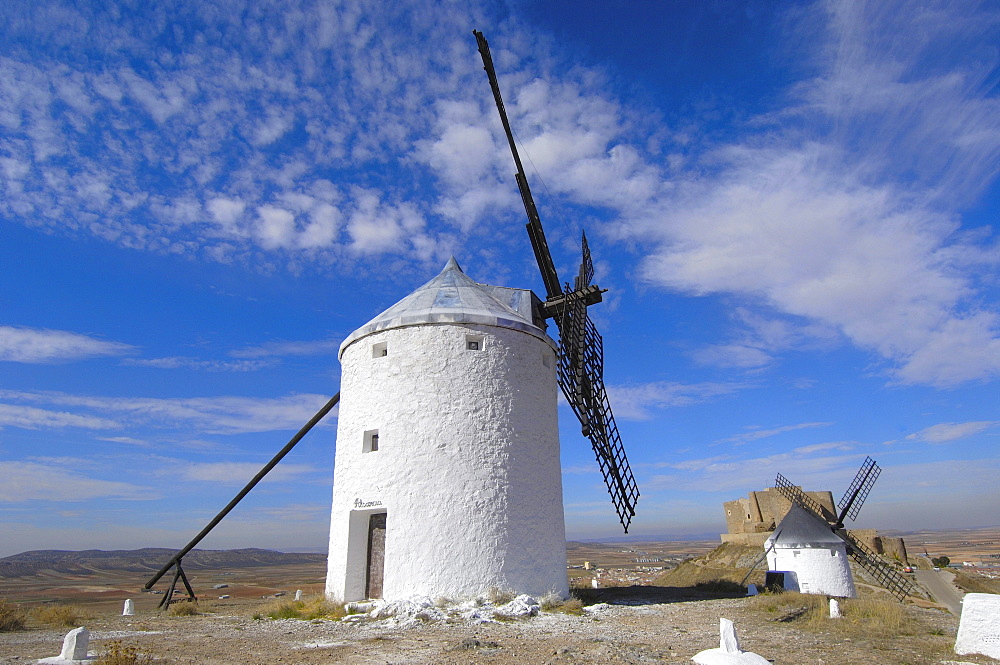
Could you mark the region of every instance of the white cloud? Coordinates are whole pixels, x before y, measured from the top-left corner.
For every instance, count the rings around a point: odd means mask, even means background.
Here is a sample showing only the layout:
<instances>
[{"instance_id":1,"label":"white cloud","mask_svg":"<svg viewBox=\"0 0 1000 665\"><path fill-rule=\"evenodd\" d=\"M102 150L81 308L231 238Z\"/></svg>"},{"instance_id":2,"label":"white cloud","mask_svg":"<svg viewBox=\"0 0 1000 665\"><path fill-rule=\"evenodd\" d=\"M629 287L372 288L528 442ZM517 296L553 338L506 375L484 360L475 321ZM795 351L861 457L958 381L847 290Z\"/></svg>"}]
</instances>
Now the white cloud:
<instances>
[{"instance_id":1,"label":"white cloud","mask_svg":"<svg viewBox=\"0 0 1000 665\"><path fill-rule=\"evenodd\" d=\"M230 355L237 358L248 358L252 359L265 357L278 356L311 355L328 355L337 353L342 340L338 339L328 340L275 342L249 348L232 351Z\"/></svg>"},{"instance_id":2,"label":"white cloud","mask_svg":"<svg viewBox=\"0 0 1000 665\"><path fill-rule=\"evenodd\" d=\"M808 422L767 429L754 428L747 432L741 433L721 440L720 443L735 443L739 444L771 437L790 432L805 429L811 429L828 427L834 423L826 422ZM821 444L825 447L831 446L835 444ZM795 449L799 452L803 449Z\"/></svg>"},{"instance_id":3,"label":"white cloud","mask_svg":"<svg viewBox=\"0 0 1000 665\"><path fill-rule=\"evenodd\" d=\"M906 439L935 444L946 443L970 437L985 431L1000 424L998 421L974 421L961 423L943 423L932 426L907 436Z\"/></svg>"},{"instance_id":4,"label":"white cloud","mask_svg":"<svg viewBox=\"0 0 1000 665\"><path fill-rule=\"evenodd\" d=\"M30 429L40 429L63 428L68 427L90 429L114 429L122 427L118 421L93 416L41 409L24 405L0 404L0 427L9 426Z\"/></svg>"},{"instance_id":5,"label":"white cloud","mask_svg":"<svg viewBox=\"0 0 1000 665\"><path fill-rule=\"evenodd\" d=\"M83 501L101 498L108 498L132 500L145 500L156 498L149 489L128 483L92 478L58 464L52 465L28 462L0 461L0 475L5 479L0 485L0 501L7 502L48 501Z\"/></svg>"},{"instance_id":6,"label":"white cloud","mask_svg":"<svg viewBox=\"0 0 1000 665\"><path fill-rule=\"evenodd\" d=\"M984 29L969 24L981 19L943 3L916 11L855 3L821 4L830 11L828 42L819 44L818 76L797 88L798 100L776 115L762 120L763 131L744 142L720 147L706 155L706 175L677 179L673 194L625 211L623 230L660 241L643 262L643 276L652 283L693 294L738 294L755 303L837 330L861 348L872 349L888 361L896 381L946 386L1000 375L1000 315L980 303L975 287L976 271L997 270L998 255L983 259L981 239L960 233L955 207L975 198L995 176L1000 158L1000 103L978 84L997 61L995 53L985 60L966 59L963 46ZM747 365L764 364L766 347L705 349L703 360Z\"/></svg>"},{"instance_id":7,"label":"white cloud","mask_svg":"<svg viewBox=\"0 0 1000 665\"><path fill-rule=\"evenodd\" d=\"M257 234L262 246L266 249L286 248L292 246L295 233L295 219L294 214L284 209L269 205L258 207L258 217Z\"/></svg>"},{"instance_id":8,"label":"white cloud","mask_svg":"<svg viewBox=\"0 0 1000 665\"><path fill-rule=\"evenodd\" d=\"M263 465L249 462L217 462L213 463L178 463L175 467L162 469L160 473L191 482L207 482L231 485L244 485L260 471ZM274 467L261 482L282 482L297 479L304 475L315 473L320 470L310 465L283 463ZM321 469L324 474L329 472L325 469Z\"/></svg>"},{"instance_id":9,"label":"white cloud","mask_svg":"<svg viewBox=\"0 0 1000 665\"><path fill-rule=\"evenodd\" d=\"M645 420L652 416L651 410L689 405L705 401L718 396L730 394L747 386L733 383L711 383L685 384L665 382L654 382L645 384L617 386L608 386L607 390L616 418L623 419Z\"/></svg>"},{"instance_id":10,"label":"white cloud","mask_svg":"<svg viewBox=\"0 0 1000 665\"><path fill-rule=\"evenodd\" d=\"M255 371L272 364L268 361L263 360L217 361L201 360L188 357L173 356L171 357L140 359L128 359L123 362L130 365L172 369L182 368L203 370L215 372L232 371L242 372L247 371Z\"/></svg>"},{"instance_id":11,"label":"white cloud","mask_svg":"<svg viewBox=\"0 0 1000 665\"><path fill-rule=\"evenodd\" d=\"M230 434L292 430L299 430L330 398L326 396L310 394L295 394L277 398L223 397L191 398L123 398L84 396L53 392L23 392L0 390L0 397L12 401L44 403L72 409L73 413L60 418L46 418L44 412L26 426L65 426L65 422L93 423L89 427L95 429L143 424L163 428L181 428L189 433L193 429L209 434ZM12 418L28 418L15 406L7 405L13 412ZM115 421L97 419L92 412L114 415Z\"/></svg>"},{"instance_id":12,"label":"white cloud","mask_svg":"<svg viewBox=\"0 0 1000 665\"><path fill-rule=\"evenodd\" d=\"M102 356L118 356L133 352L135 347L123 343L106 341L80 334L66 331L9 326L0 326L0 361L8 361L26 363L40 363L63 362Z\"/></svg>"}]
</instances>

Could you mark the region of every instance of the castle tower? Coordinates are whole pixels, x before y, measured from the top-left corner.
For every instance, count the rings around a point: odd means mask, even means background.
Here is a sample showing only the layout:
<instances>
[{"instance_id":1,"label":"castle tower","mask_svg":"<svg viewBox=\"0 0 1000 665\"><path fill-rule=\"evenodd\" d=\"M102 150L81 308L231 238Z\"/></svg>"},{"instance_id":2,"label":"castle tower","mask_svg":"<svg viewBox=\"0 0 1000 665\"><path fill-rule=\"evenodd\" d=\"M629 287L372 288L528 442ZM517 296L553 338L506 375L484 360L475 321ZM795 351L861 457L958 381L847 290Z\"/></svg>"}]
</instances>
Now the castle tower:
<instances>
[{"instance_id":1,"label":"castle tower","mask_svg":"<svg viewBox=\"0 0 1000 665\"><path fill-rule=\"evenodd\" d=\"M845 542L826 525L797 505L793 504L770 537L765 542L769 570L786 572L784 589L806 593L855 598L857 594L847 556Z\"/></svg>"},{"instance_id":2,"label":"castle tower","mask_svg":"<svg viewBox=\"0 0 1000 665\"><path fill-rule=\"evenodd\" d=\"M435 278L351 334L340 347L342 373L326 595L340 602L368 598L398 599L416 596L469 598L494 588L538 595L551 591L568 594L558 432L554 344L533 316L535 298L530 291L477 284L452 259Z\"/></svg>"}]
</instances>

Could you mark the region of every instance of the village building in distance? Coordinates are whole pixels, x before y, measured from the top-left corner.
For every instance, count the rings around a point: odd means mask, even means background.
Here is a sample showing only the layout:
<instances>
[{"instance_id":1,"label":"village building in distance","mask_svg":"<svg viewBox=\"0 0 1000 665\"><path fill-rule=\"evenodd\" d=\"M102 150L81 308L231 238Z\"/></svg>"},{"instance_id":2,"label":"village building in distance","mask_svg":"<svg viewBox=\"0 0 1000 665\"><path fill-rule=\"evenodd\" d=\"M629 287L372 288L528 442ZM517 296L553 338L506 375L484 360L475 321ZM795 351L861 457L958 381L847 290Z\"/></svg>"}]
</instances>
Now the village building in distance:
<instances>
[{"instance_id":1,"label":"village building in distance","mask_svg":"<svg viewBox=\"0 0 1000 665\"><path fill-rule=\"evenodd\" d=\"M760 491L752 491L745 497L723 503L728 533L721 534L721 541L747 546L762 547L788 512L792 503L775 488L771 487ZM848 529L848 534L881 555L896 560L905 565L908 560L903 538L879 535L877 529ZM838 515L831 491L809 491L804 493L819 505L825 518L830 524L835 523Z\"/></svg>"}]
</instances>

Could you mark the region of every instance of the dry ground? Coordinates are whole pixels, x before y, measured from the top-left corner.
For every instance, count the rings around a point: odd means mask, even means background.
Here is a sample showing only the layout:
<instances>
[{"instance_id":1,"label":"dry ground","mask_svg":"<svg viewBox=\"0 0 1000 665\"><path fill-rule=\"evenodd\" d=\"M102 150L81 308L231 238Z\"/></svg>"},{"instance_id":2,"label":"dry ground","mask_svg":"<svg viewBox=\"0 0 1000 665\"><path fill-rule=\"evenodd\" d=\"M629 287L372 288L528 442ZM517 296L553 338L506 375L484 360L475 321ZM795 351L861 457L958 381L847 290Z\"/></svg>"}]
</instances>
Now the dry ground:
<instances>
[{"instance_id":1,"label":"dry ground","mask_svg":"<svg viewBox=\"0 0 1000 665\"><path fill-rule=\"evenodd\" d=\"M943 611L906 606L901 626L887 630L880 621L818 620L777 621L799 602L794 596L775 608L757 598L724 598L690 601L693 590L658 587L633 587L603 590L596 599L612 604L597 605L580 617L551 611L529 619L482 624L385 620L356 622L254 619L273 601L248 599L204 604L213 613L187 617L170 616L154 610L142 610L133 618L93 612L86 625L92 632L91 648L99 654L116 638L165 664L208 663L223 665L351 663L355 665L377 664L510 665L525 663L580 664L688 663L696 652L718 646L718 621L721 616L735 621L743 649L755 652L777 664L855 665L859 663L936 664L952 661L989 664L989 659L973 656L956 657L951 652L958 620ZM0 665L33 663L36 659L58 654L66 628L42 628L37 625L26 631L0 634Z\"/></svg>"}]
</instances>

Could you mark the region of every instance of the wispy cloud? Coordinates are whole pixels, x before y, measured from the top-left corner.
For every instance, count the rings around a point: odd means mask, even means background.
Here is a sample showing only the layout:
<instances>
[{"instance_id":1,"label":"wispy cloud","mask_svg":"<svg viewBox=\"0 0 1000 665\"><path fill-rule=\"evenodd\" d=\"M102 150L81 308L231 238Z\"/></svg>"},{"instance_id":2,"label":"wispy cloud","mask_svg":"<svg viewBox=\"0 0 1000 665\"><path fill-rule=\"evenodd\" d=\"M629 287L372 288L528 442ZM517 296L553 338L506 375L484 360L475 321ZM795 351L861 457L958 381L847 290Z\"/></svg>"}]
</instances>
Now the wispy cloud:
<instances>
[{"instance_id":1,"label":"wispy cloud","mask_svg":"<svg viewBox=\"0 0 1000 665\"><path fill-rule=\"evenodd\" d=\"M305 355L325 355L337 353L342 339L329 339L328 340L272 342L258 346L235 350L230 353L233 357L254 359L259 358Z\"/></svg>"},{"instance_id":2,"label":"wispy cloud","mask_svg":"<svg viewBox=\"0 0 1000 665\"><path fill-rule=\"evenodd\" d=\"M16 461L0 461L0 475L5 479L0 485L0 501L22 503L28 501L83 501L101 498L132 500L147 500L159 497L149 489L129 483L93 478L58 464Z\"/></svg>"},{"instance_id":3,"label":"wispy cloud","mask_svg":"<svg viewBox=\"0 0 1000 665\"><path fill-rule=\"evenodd\" d=\"M943 423L932 426L907 436L905 439L935 444L945 443L962 439L978 434L996 426L1000 425L1000 421L975 421L960 423Z\"/></svg>"},{"instance_id":4,"label":"wispy cloud","mask_svg":"<svg viewBox=\"0 0 1000 665\"><path fill-rule=\"evenodd\" d=\"M119 356L134 352L136 348L125 343L107 341L72 332L56 330L9 326L0 326L0 361L8 361L24 363L43 363L66 362L101 356Z\"/></svg>"},{"instance_id":5,"label":"wispy cloud","mask_svg":"<svg viewBox=\"0 0 1000 665\"><path fill-rule=\"evenodd\" d=\"M719 441L719 443L732 443L739 444L779 435L784 433L806 429L820 428L827 427L833 424L829 422L810 422L765 429L754 428L747 432L742 433L725 438Z\"/></svg>"},{"instance_id":6,"label":"wispy cloud","mask_svg":"<svg viewBox=\"0 0 1000 665\"><path fill-rule=\"evenodd\" d=\"M0 390L0 398L9 401L50 404L73 410L68 413L57 413L36 408L10 404L4 405L10 424L25 427L79 426L94 429L119 428L129 425L148 425L153 427L194 429L207 434L230 434L300 429L329 399L329 395L295 394L276 398L224 397L204 398L122 398L75 395L55 392L25 392ZM99 418L94 413L114 415L115 421Z\"/></svg>"},{"instance_id":7,"label":"wispy cloud","mask_svg":"<svg viewBox=\"0 0 1000 665\"><path fill-rule=\"evenodd\" d=\"M769 113L748 122L719 144L692 119L682 131L667 131L615 93L613 81L587 66L565 67L557 48L514 20L497 29L494 53L511 116L526 151L560 205L577 208L609 237L640 247L638 275L657 287L690 294L735 296L755 318L783 324L784 335L772 336L746 318L731 339L711 340L693 356L700 363L752 370L768 367L783 350L844 339L879 356L892 381L947 387L1000 375L1000 313L982 296L984 285L997 274L1000 252L988 233L960 226L960 213L995 181L1000 162L1000 102L990 88L1000 57L991 45L1000 20L988 5L856 1L820 2L789 9L788 29L805 73ZM252 264L337 266L441 261L456 246L486 255L495 244L514 242L503 230L519 213L506 147L468 30L471 16L488 11L454 4L395 3L372 13L349 1L338 6L258 3L250 12L179 6L169 27L140 11L116 16L73 6L39 12L54 20L14 21L7 30L16 49L0 60L0 118L6 151L0 163L0 214L57 232L88 233L126 247ZM99 52L96 57L54 57L37 48L56 34L65 53ZM553 247L570 230L551 228Z\"/></svg>"},{"instance_id":8,"label":"wispy cloud","mask_svg":"<svg viewBox=\"0 0 1000 665\"><path fill-rule=\"evenodd\" d=\"M817 3L824 14L796 23L813 29L825 19L825 40L818 40L813 62L818 74L798 85L784 110L759 120L758 130L743 141L715 147L704 155L708 175L678 177L671 196L651 200L622 216L622 233L657 239L660 245L643 260L643 276L653 284L694 294L737 293L760 308L836 330L860 347L874 350L887 361L893 378L900 382L948 386L1000 374L1000 314L976 300L979 270L995 272L999 261L995 243L960 231L955 213L994 180L1000 161L1000 104L986 82L999 61L996 51L969 56L966 46L997 28L997 13L941 2L914 8L900 3ZM702 361L746 367L763 366L780 344L741 344L709 348L700 353Z\"/></svg>"},{"instance_id":9,"label":"wispy cloud","mask_svg":"<svg viewBox=\"0 0 1000 665\"><path fill-rule=\"evenodd\" d=\"M228 462L198 463L176 461L163 467L161 473L189 482L208 482L217 484L236 485L244 484L256 475L264 465L247 462ZM327 480L328 468L319 469L310 465L286 463L282 463L273 468L264 479L265 482L283 482L321 471L324 475L324 480Z\"/></svg>"},{"instance_id":10,"label":"wispy cloud","mask_svg":"<svg viewBox=\"0 0 1000 665\"><path fill-rule=\"evenodd\" d=\"M131 358L123 360L124 364L165 369L193 369L214 372L237 372L256 371L272 364L265 360L249 360L229 361L207 360L181 356L172 356L159 358Z\"/></svg>"},{"instance_id":11,"label":"wispy cloud","mask_svg":"<svg viewBox=\"0 0 1000 665\"><path fill-rule=\"evenodd\" d=\"M42 409L25 405L5 404L0 404L0 428L10 426L29 429L43 429L71 427L98 430L118 429L123 425L115 420L88 415Z\"/></svg>"},{"instance_id":12,"label":"wispy cloud","mask_svg":"<svg viewBox=\"0 0 1000 665\"><path fill-rule=\"evenodd\" d=\"M667 382L655 382L644 384L611 386L607 388L610 400L617 418L624 419L643 420L651 418L653 410L695 404L720 396L730 394L747 387L747 384L729 383L714 383L710 382L691 384L686 384Z\"/></svg>"}]
</instances>

